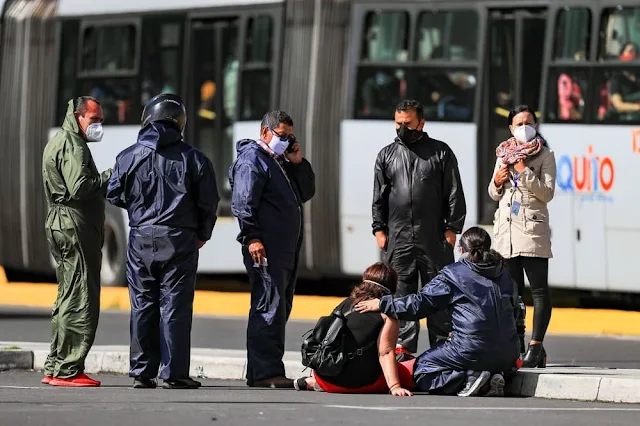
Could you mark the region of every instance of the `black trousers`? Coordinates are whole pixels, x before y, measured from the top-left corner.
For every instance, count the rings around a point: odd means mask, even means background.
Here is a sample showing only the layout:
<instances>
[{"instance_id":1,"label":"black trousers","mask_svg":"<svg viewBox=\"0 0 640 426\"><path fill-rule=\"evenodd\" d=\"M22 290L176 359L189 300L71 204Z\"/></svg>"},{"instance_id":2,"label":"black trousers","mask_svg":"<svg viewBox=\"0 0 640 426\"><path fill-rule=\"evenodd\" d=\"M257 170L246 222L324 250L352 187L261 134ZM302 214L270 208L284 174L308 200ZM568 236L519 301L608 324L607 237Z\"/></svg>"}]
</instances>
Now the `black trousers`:
<instances>
[{"instance_id":1,"label":"black trousers","mask_svg":"<svg viewBox=\"0 0 640 426\"><path fill-rule=\"evenodd\" d=\"M398 275L398 284L395 296L400 297L417 293L419 289L419 280L423 287L438 274L439 268L435 265L424 255L410 249L405 252L404 250L397 250L392 253L390 263ZM441 310L427 317L427 324L430 347L432 348L446 340L451 330L451 313L447 310ZM408 351L413 353L417 352L420 327L419 321L400 321L400 330L398 344Z\"/></svg>"},{"instance_id":2,"label":"black trousers","mask_svg":"<svg viewBox=\"0 0 640 426\"><path fill-rule=\"evenodd\" d=\"M543 341L551 318L552 306L551 296L548 283L548 258L518 256L507 260L507 267L510 274L518 286L518 292L522 298L525 286L524 275L525 271L529 280L531 287L534 310L532 340Z\"/></svg>"}]
</instances>

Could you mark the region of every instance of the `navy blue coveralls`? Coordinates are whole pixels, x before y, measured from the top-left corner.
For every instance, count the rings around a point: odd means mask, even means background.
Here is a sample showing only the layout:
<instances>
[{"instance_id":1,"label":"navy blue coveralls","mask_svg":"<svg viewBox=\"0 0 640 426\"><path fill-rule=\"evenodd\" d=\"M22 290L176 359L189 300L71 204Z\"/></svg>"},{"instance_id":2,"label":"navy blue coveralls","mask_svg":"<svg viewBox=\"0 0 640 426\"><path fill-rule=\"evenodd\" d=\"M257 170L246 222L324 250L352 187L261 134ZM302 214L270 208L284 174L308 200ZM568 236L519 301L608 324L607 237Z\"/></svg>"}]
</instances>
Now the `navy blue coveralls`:
<instances>
[{"instance_id":1,"label":"navy blue coveralls","mask_svg":"<svg viewBox=\"0 0 640 426\"><path fill-rule=\"evenodd\" d=\"M303 203L311 199L315 192L315 175L309 162L304 159L299 165L285 161L281 164L270 154L260 147L254 140L244 139L237 143L237 159L229 169L229 179L232 189L232 214L238 219L240 230L237 240L242 244L242 254L251 285L251 303L247 331L247 344L248 362L246 378L249 383L286 375L282 358L284 353L285 327L292 308L301 245L303 238ZM254 267L254 262L248 250L248 241L259 239L265 247L267 266Z\"/></svg>"},{"instance_id":2,"label":"navy blue coveralls","mask_svg":"<svg viewBox=\"0 0 640 426\"><path fill-rule=\"evenodd\" d=\"M198 262L198 240L205 242L210 239L217 218L216 211L219 200L214 171L210 160L200 151L183 142L181 133L172 127L157 122L149 124L140 130L137 142L119 154L107 190L107 201L128 211L130 230L127 254L127 279L129 287L131 307L130 328L130 376L176 380L189 377L190 355L190 339L196 274Z\"/></svg>"},{"instance_id":3,"label":"navy blue coveralls","mask_svg":"<svg viewBox=\"0 0 640 426\"><path fill-rule=\"evenodd\" d=\"M452 333L450 338L442 344L430 349L419 355L414 366L413 376L419 390L432 393L455 394L464 386L467 371L489 371L493 374L509 372L514 368L520 353L515 321L518 295L516 285L502 264L476 264L463 259L446 267L417 294L401 297L383 296L380 304L381 312L393 318L408 320L419 320L434 312L448 308L452 313Z\"/></svg>"}]
</instances>

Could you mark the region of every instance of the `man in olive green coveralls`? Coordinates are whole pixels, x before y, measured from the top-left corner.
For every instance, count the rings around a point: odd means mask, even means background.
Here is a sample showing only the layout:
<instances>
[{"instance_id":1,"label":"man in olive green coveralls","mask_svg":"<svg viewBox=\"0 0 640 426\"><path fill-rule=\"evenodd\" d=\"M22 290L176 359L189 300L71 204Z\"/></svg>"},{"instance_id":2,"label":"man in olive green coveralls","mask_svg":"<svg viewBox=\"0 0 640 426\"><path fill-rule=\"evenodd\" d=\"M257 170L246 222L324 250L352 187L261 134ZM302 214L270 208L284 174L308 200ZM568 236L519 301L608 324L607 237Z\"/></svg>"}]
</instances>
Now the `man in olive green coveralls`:
<instances>
[{"instance_id":1,"label":"man in olive green coveralls","mask_svg":"<svg viewBox=\"0 0 640 426\"><path fill-rule=\"evenodd\" d=\"M49 207L46 223L46 234L50 248L57 265L58 294L52 313L52 336L50 353L45 363L45 376L42 383L58 386L99 386L100 382L92 379L84 374L86 356L93 344L98 323L100 303L100 275L105 213L105 192L112 169L99 174L86 142L101 141L103 116L101 105L96 99L86 96L70 101L62 127L46 146L43 155L43 183Z\"/></svg>"}]
</instances>

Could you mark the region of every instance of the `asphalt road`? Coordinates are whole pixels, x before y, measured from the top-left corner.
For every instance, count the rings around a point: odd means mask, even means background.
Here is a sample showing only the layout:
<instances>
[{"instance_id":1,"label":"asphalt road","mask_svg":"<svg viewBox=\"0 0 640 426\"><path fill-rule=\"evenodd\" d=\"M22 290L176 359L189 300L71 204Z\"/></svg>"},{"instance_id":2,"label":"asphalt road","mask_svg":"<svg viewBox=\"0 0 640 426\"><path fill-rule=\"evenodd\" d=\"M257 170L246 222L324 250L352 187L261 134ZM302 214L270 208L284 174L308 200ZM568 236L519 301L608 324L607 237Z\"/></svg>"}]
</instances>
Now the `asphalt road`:
<instances>
[{"instance_id":1,"label":"asphalt road","mask_svg":"<svg viewBox=\"0 0 640 426\"><path fill-rule=\"evenodd\" d=\"M581 366L593 366L617 368L640 368L640 339L626 339L591 337L559 336L549 335L544 341L549 356L548 363L555 364ZM6 307L0 306L0 341L22 341L47 342L50 338L50 313L44 310ZM245 349L246 327L246 320L200 316L194 318L192 333L192 347L228 349ZM129 313L106 312L101 314L95 345L129 345ZM290 321L287 328L286 351L299 351L303 333L313 327L314 322L302 321ZM425 332L420 339L419 352L428 349L427 336Z\"/></svg>"},{"instance_id":2,"label":"asphalt road","mask_svg":"<svg viewBox=\"0 0 640 426\"><path fill-rule=\"evenodd\" d=\"M425 416L429 424L453 426L492 426L502 424L525 426L551 425L558 426L599 426L606 424L610 426L635 424L640 410L640 405L592 403L524 398L467 398L423 395L401 398L384 395L345 395L270 389L261 390L251 389L238 382L203 380L203 387L197 390L134 390L128 377L109 375L95 376L103 381L103 387L90 389L56 388L37 384L41 374L19 371L0 373L0 424L8 426L80 425L87 424L94 426L121 425L151 426L168 425L232 425L297 426L309 424L326 425L338 424L361 425L425 425Z\"/></svg>"}]
</instances>

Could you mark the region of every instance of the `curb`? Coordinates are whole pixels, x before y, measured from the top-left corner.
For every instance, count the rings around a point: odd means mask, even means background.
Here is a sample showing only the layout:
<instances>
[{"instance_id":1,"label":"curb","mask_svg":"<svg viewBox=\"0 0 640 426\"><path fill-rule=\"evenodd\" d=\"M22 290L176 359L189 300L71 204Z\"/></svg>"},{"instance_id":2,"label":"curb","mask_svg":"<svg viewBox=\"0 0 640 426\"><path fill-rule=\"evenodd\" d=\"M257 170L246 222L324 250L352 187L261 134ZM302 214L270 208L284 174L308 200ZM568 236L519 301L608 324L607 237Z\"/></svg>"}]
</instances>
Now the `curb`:
<instances>
[{"instance_id":1,"label":"curb","mask_svg":"<svg viewBox=\"0 0 640 426\"><path fill-rule=\"evenodd\" d=\"M543 370L535 369L521 369L505 389L505 395L513 397L534 397L538 398L600 402L629 403L640 403L640 370L620 370L614 369L549 367ZM246 360L244 356L239 356L242 351L232 350L219 350L217 356L199 354L197 349L192 352L190 372L190 376L227 380L245 380ZM90 353L86 360L86 373L109 373L128 374L129 366L129 352L120 350L108 350ZM49 351L41 349L30 351L0 351L0 370L11 369L25 369L42 371ZM290 377L300 377L305 369L297 355L287 353L284 360L286 375Z\"/></svg>"},{"instance_id":2,"label":"curb","mask_svg":"<svg viewBox=\"0 0 640 426\"><path fill-rule=\"evenodd\" d=\"M236 351L230 350L228 355L212 356L192 354L191 358L189 375L193 377L199 377L222 380L245 380L246 368L246 358L231 355ZM85 361L85 372L90 373L112 373L129 375L129 352L117 351L107 351L105 352L90 352ZM32 357L33 363L26 369L32 369L38 371L44 370L44 364L48 355L48 350L33 350ZM286 376L291 377L299 377L305 368L300 361L284 359Z\"/></svg>"},{"instance_id":3,"label":"curb","mask_svg":"<svg viewBox=\"0 0 640 426\"><path fill-rule=\"evenodd\" d=\"M0 350L0 371L10 370L15 369L32 369L34 364L34 354L32 351L10 350Z\"/></svg>"}]
</instances>

